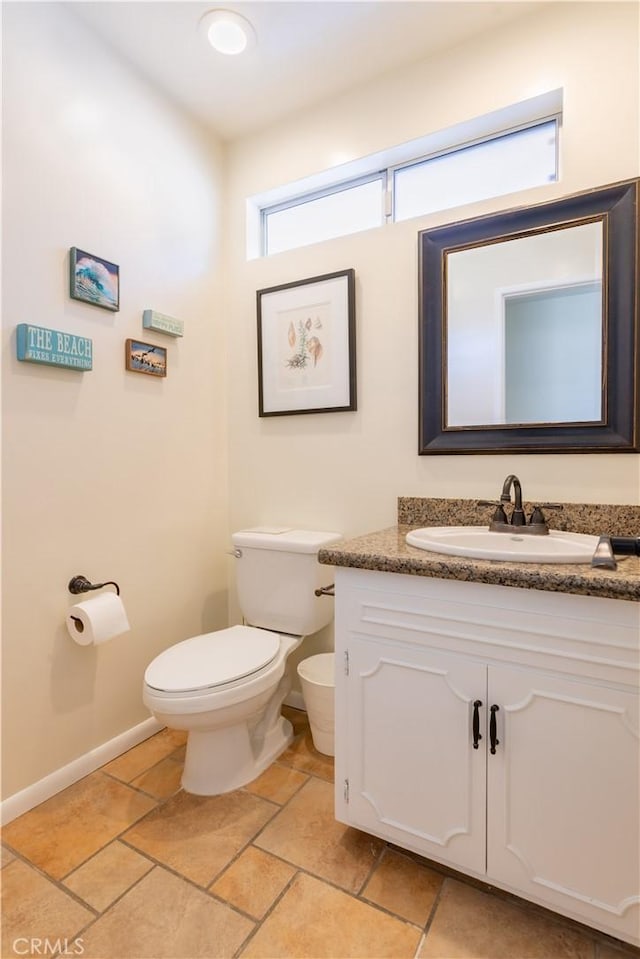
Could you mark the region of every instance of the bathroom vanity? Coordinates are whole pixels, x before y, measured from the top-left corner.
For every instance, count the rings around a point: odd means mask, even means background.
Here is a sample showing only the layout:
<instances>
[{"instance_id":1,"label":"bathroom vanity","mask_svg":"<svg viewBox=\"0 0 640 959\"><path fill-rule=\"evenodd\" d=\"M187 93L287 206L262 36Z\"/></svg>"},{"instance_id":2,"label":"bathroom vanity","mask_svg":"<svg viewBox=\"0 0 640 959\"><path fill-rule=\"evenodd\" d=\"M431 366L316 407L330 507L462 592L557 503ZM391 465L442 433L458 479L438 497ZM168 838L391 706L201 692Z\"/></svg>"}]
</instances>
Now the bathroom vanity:
<instances>
[{"instance_id":1,"label":"bathroom vanity","mask_svg":"<svg viewBox=\"0 0 640 959\"><path fill-rule=\"evenodd\" d=\"M322 550L320 561L336 566L336 815L337 819L634 944L640 943L640 560L629 556L615 571L462 559L428 553L405 544L410 524L402 525Z\"/></svg>"}]
</instances>

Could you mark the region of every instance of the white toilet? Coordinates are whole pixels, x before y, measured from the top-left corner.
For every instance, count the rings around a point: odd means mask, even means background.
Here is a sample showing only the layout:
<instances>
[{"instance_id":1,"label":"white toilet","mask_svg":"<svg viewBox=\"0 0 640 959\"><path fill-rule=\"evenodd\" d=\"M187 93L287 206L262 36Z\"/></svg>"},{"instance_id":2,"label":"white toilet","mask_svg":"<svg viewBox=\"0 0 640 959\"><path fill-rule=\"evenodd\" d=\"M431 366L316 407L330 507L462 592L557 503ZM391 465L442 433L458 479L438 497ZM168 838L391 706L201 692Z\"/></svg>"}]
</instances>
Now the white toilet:
<instances>
[{"instance_id":1,"label":"white toilet","mask_svg":"<svg viewBox=\"0 0 640 959\"><path fill-rule=\"evenodd\" d=\"M167 727L188 731L182 786L186 791L201 795L213 795L233 790L256 778L292 742L292 726L279 712L291 685L285 670L286 658L307 636L316 632L333 619L333 600L325 595L316 596L315 591L332 583L333 567L318 564L318 549L340 540L340 534L279 528L260 528L233 533L238 596L246 625L227 628L185 640L160 653L145 670L143 700L154 716Z\"/></svg>"}]
</instances>

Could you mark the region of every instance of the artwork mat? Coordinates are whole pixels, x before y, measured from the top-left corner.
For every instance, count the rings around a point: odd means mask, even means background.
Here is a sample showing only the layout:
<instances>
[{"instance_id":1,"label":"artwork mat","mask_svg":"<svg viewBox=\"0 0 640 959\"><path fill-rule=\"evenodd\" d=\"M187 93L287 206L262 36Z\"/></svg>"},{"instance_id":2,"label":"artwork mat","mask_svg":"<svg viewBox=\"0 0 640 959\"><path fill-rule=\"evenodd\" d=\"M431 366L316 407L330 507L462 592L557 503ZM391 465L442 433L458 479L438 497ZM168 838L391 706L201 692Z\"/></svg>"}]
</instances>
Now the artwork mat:
<instances>
[{"instance_id":1,"label":"artwork mat","mask_svg":"<svg viewBox=\"0 0 640 959\"><path fill-rule=\"evenodd\" d=\"M119 311L120 295L120 283L119 266L104 258L75 247L71 247L69 256L70 270L70 295L72 299L114 312ZM88 259L101 266L106 270L110 278L115 281L115 303L103 302L82 294L78 284L77 267L79 262L84 258Z\"/></svg>"},{"instance_id":2,"label":"artwork mat","mask_svg":"<svg viewBox=\"0 0 640 959\"><path fill-rule=\"evenodd\" d=\"M154 376L156 378L162 378L167 376L167 348L145 342L135 338L128 338L125 342L125 366L128 371ZM147 351L159 355L162 361L158 370L141 368L136 362L134 354L138 348L143 348L146 347Z\"/></svg>"},{"instance_id":3,"label":"artwork mat","mask_svg":"<svg viewBox=\"0 0 640 959\"><path fill-rule=\"evenodd\" d=\"M355 313L355 270L349 269L257 291L259 416L356 410ZM311 347L314 340L317 352L312 353L303 349L305 342ZM293 326L294 342L288 337Z\"/></svg>"}]
</instances>

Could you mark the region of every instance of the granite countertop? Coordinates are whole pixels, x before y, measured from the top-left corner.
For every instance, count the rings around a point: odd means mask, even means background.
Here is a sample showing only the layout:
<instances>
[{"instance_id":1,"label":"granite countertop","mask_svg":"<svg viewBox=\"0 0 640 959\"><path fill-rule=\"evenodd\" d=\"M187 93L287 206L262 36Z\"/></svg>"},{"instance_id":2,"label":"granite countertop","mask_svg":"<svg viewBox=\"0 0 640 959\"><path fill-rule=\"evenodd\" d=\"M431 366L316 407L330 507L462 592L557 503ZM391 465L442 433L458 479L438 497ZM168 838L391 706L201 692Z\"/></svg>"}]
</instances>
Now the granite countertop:
<instances>
[{"instance_id":1,"label":"granite countertop","mask_svg":"<svg viewBox=\"0 0 640 959\"><path fill-rule=\"evenodd\" d=\"M398 513L398 525L337 543L320 551L319 562L329 565L456 580L635 601L640 601L640 557L631 556L619 558L617 570L595 569L587 564L553 564L517 563L494 560L479 560L438 554L407 545L405 539L407 531L426 525L455 525L441 508L444 501L425 500L425 510L411 509L419 501L400 499ZM577 532L592 532L596 535L607 527L602 525L603 517L599 516L595 529L573 529ZM457 518L456 525L483 525L476 511L474 523L464 518ZM625 535L621 529L611 529L610 535ZM560 528L560 524L550 523L553 528ZM467 501L445 501L449 504ZM633 522L637 518L634 507ZM570 523L569 528L578 524Z\"/></svg>"}]
</instances>

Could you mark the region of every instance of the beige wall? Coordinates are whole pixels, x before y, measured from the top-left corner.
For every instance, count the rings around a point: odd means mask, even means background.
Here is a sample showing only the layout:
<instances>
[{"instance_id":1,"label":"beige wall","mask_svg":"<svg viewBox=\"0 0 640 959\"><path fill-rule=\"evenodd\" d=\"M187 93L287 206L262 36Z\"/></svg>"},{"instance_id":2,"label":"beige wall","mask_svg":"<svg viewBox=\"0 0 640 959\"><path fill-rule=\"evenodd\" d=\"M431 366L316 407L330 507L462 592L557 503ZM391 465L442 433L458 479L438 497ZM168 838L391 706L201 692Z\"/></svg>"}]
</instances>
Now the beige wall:
<instances>
[{"instance_id":1,"label":"beige wall","mask_svg":"<svg viewBox=\"0 0 640 959\"><path fill-rule=\"evenodd\" d=\"M557 87L564 87L562 182L508 199L509 205L543 200L639 174L637 4L542 4L536 15L364 87L228 147L226 155L85 30L67 4L4 4L3 385L3 682L3 795L9 796L147 718L140 696L144 667L157 652L179 639L227 623L228 531L256 523L286 523L353 534L394 523L397 495L494 497L507 471L518 471L528 498L638 503L639 457L621 455L424 457L417 456L417 230L503 207L507 200L483 203L247 263L245 253L245 197L345 160L369 154ZM258 419L255 290L352 266L357 276L358 412ZM67 582L76 573L119 580L132 627L131 633L94 650L75 646L66 634ZM15 326L24 321L92 337L95 369L85 374L19 364L15 358ZM121 264L122 310L114 315L68 298L67 251L73 244ZM183 340L149 335L169 351L169 376L161 382L123 370L124 339L142 335L141 313L149 307L185 320ZM329 629L300 653L331 645ZM230 621L239 616L232 594Z\"/></svg>"},{"instance_id":2,"label":"beige wall","mask_svg":"<svg viewBox=\"0 0 640 959\"><path fill-rule=\"evenodd\" d=\"M506 473L517 472L528 499L636 503L640 496L639 456L633 455L532 455L418 456L418 375L417 230L515 205L542 201L639 174L638 6L624 3L541 4L537 12L446 53L438 59L417 64L232 145L229 154L229 311L230 523L235 528L254 523L284 523L356 534L395 523L397 495L496 498ZM565 92L560 182L521 194L433 215L246 262L243 198L312 174L338 161L363 156L559 87ZM257 418L255 290L350 267L356 272L358 412ZM328 632L304 648L306 653L331 647Z\"/></svg>"},{"instance_id":3,"label":"beige wall","mask_svg":"<svg viewBox=\"0 0 640 959\"><path fill-rule=\"evenodd\" d=\"M4 4L3 231L3 494L3 788L7 797L150 717L140 698L144 667L159 651L179 639L226 624L227 476L224 343L220 286L222 160L219 145L204 136L107 50L69 10L53 4ZM82 648L71 641L63 624L71 598L66 583L79 572L96 581L119 581L132 632L98 648ZM93 338L94 369L86 374L17 362L14 327L23 321ZM121 309L116 314L71 300L68 295L68 249L75 245L121 265ZM137 337L168 347L168 375L165 381L124 371L124 340ZM142 330L142 311L149 308L183 319L186 335L180 340Z\"/></svg>"},{"instance_id":4,"label":"beige wall","mask_svg":"<svg viewBox=\"0 0 640 959\"><path fill-rule=\"evenodd\" d=\"M518 472L528 498L620 503L640 501L639 456L629 454L417 456L418 413L417 230L522 203L538 202L639 174L638 6L624 3L542 4L537 12L447 53L438 60L421 63L235 144L230 149L230 276L229 377L231 523L284 522L357 533L394 522L397 495L495 497L507 472ZM354 158L559 87L565 91L560 182L515 195L380 228L263 259L246 261L243 197L319 171L337 154ZM355 268L357 285L358 412L258 419L257 415L255 290L348 267ZM252 466L260 463L259 478Z\"/></svg>"}]
</instances>

